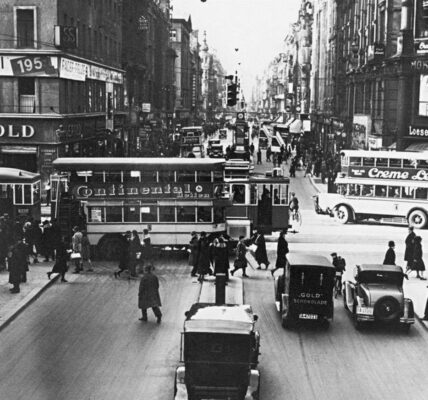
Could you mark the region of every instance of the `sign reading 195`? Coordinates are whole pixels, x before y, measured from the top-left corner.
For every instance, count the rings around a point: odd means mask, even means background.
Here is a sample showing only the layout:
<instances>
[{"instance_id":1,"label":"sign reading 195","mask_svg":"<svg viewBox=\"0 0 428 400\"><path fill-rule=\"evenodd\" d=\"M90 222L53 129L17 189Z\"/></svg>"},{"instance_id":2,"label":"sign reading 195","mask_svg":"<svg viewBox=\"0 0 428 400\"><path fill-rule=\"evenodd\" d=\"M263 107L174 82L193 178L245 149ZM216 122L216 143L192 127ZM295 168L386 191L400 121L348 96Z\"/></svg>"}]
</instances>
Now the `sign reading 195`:
<instances>
[{"instance_id":1,"label":"sign reading 195","mask_svg":"<svg viewBox=\"0 0 428 400\"><path fill-rule=\"evenodd\" d=\"M46 56L28 56L11 60L11 64L14 75L23 75L44 72L50 75L50 69L52 69L52 64L51 66L50 58Z\"/></svg>"}]
</instances>

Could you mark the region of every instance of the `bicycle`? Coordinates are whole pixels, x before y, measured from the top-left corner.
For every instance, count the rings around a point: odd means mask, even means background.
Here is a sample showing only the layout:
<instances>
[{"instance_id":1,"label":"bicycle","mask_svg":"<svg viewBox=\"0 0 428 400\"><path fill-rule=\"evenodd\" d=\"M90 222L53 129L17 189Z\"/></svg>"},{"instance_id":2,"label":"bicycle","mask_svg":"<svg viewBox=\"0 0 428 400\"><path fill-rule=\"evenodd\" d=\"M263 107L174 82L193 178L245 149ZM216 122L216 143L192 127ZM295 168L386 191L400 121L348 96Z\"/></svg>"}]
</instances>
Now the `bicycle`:
<instances>
[{"instance_id":1,"label":"bicycle","mask_svg":"<svg viewBox=\"0 0 428 400\"><path fill-rule=\"evenodd\" d=\"M338 294L339 296L341 295L342 287L342 272L337 272L336 270L336 273L334 281L334 298L337 298Z\"/></svg>"},{"instance_id":2,"label":"bicycle","mask_svg":"<svg viewBox=\"0 0 428 400\"><path fill-rule=\"evenodd\" d=\"M294 209L291 213L291 224L294 230L295 231L294 227L295 228L300 228L302 224L302 216L299 210L298 209Z\"/></svg>"}]
</instances>

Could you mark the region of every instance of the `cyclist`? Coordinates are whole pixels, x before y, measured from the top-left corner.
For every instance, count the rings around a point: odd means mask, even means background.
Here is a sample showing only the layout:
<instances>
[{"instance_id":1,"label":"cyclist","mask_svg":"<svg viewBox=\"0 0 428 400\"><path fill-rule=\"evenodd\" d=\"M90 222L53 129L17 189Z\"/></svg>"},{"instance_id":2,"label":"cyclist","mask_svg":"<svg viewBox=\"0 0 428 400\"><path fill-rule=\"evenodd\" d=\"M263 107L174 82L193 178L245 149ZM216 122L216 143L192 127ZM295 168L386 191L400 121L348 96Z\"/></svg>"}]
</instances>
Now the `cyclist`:
<instances>
[{"instance_id":1,"label":"cyclist","mask_svg":"<svg viewBox=\"0 0 428 400\"><path fill-rule=\"evenodd\" d=\"M292 212L292 215L294 221L294 218L295 220L299 210L299 202L294 192L291 192L290 195L291 197L289 203L289 208Z\"/></svg>"},{"instance_id":2,"label":"cyclist","mask_svg":"<svg viewBox=\"0 0 428 400\"><path fill-rule=\"evenodd\" d=\"M334 266L336 271L335 284L335 297L337 297L338 293L340 296L342 285L342 276L345 270L346 264L346 263L345 259L340 256L338 256L336 252L333 253L331 253L332 261L333 266Z\"/></svg>"}]
</instances>

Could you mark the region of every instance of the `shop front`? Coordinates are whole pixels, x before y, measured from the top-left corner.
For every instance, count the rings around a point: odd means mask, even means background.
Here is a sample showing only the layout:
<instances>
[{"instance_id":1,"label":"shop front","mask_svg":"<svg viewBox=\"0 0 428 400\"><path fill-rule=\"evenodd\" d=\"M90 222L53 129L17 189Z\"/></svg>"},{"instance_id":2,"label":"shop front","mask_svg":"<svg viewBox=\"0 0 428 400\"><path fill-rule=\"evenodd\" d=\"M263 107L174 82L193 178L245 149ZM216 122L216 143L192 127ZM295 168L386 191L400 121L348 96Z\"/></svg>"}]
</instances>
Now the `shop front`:
<instances>
[{"instance_id":1,"label":"shop front","mask_svg":"<svg viewBox=\"0 0 428 400\"><path fill-rule=\"evenodd\" d=\"M405 137L407 145L404 151L428 152L428 124L426 125L409 125L408 129L408 133Z\"/></svg>"}]
</instances>

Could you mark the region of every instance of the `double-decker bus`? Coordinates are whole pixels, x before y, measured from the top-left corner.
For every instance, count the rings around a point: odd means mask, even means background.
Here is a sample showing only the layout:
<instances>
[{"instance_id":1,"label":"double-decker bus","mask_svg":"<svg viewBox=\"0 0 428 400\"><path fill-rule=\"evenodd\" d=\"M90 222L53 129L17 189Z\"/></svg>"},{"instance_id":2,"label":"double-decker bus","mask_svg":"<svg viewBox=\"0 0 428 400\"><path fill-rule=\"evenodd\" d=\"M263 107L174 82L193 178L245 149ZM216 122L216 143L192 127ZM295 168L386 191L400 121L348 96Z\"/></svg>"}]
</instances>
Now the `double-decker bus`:
<instances>
[{"instance_id":1,"label":"double-decker bus","mask_svg":"<svg viewBox=\"0 0 428 400\"><path fill-rule=\"evenodd\" d=\"M58 158L52 163L56 173L51 176L53 217L57 217L66 235L71 233L72 224L78 224L78 219L67 225L67 221L78 213L85 226L90 243L97 249L96 253L104 258L111 259L117 257L123 233L134 230L140 233L145 229L150 230L151 241L154 246L181 246L188 245L191 231L205 231L209 236L226 232L225 207L230 204L224 193L224 159L146 158Z\"/></svg>"},{"instance_id":2,"label":"double-decker bus","mask_svg":"<svg viewBox=\"0 0 428 400\"><path fill-rule=\"evenodd\" d=\"M402 220L417 228L423 228L427 226L428 220L428 153L374 151L352 150L344 150L341 154L341 171L336 180L337 193L329 193L319 194L317 207L319 211L335 215L338 221L344 224L348 222L356 222L363 219L385 219Z\"/></svg>"},{"instance_id":3,"label":"double-decker bus","mask_svg":"<svg viewBox=\"0 0 428 400\"><path fill-rule=\"evenodd\" d=\"M39 221L41 214L41 179L40 174L14 168L0 167L0 209L2 214L7 213L12 219L17 220L32 218Z\"/></svg>"},{"instance_id":4,"label":"double-decker bus","mask_svg":"<svg viewBox=\"0 0 428 400\"><path fill-rule=\"evenodd\" d=\"M190 126L181 128L180 133L181 137L180 150L180 156L183 157L195 156L198 152L202 158L203 154L203 126Z\"/></svg>"}]
</instances>

